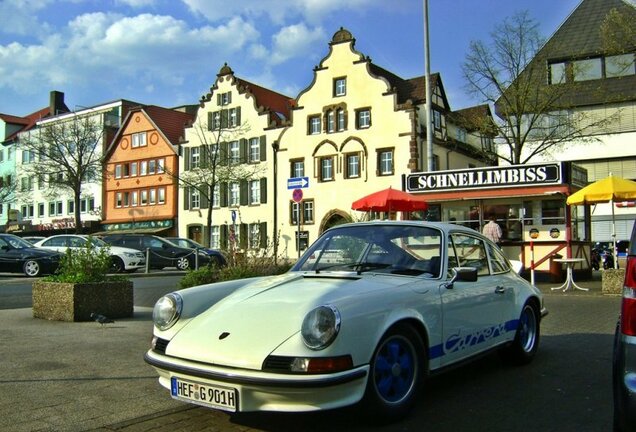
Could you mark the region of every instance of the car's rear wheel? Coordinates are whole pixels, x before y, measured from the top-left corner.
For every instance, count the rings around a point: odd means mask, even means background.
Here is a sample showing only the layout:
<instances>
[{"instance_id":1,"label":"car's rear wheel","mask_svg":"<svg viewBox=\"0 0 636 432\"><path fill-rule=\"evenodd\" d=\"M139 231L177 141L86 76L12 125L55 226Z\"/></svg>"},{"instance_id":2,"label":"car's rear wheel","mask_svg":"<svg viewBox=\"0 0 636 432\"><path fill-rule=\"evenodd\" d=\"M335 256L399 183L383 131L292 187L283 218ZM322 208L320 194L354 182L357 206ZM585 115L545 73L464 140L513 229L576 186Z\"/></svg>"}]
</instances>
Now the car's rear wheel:
<instances>
[{"instance_id":1,"label":"car's rear wheel","mask_svg":"<svg viewBox=\"0 0 636 432\"><path fill-rule=\"evenodd\" d=\"M111 259L111 271L114 273L121 273L125 270L125 266L123 260L120 258L116 256L112 256Z\"/></svg>"},{"instance_id":2,"label":"car's rear wheel","mask_svg":"<svg viewBox=\"0 0 636 432\"><path fill-rule=\"evenodd\" d=\"M505 348L502 352L504 359L512 364L521 365L529 363L533 360L538 348L540 335L540 323L537 311L531 304L527 303L523 308L520 316L515 338L511 345Z\"/></svg>"},{"instance_id":3,"label":"car's rear wheel","mask_svg":"<svg viewBox=\"0 0 636 432\"><path fill-rule=\"evenodd\" d=\"M182 270L186 270L190 267L190 263L187 257L181 257L176 259L176 265L177 269Z\"/></svg>"},{"instance_id":4,"label":"car's rear wheel","mask_svg":"<svg viewBox=\"0 0 636 432\"><path fill-rule=\"evenodd\" d=\"M23 266L23 270L26 276L32 277L36 277L40 275L42 271L40 264L35 260L27 260L24 264Z\"/></svg>"},{"instance_id":5,"label":"car's rear wheel","mask_svg":"<svg viewBox=\"0 0 636 432\"><path fill-rule=\"evenodd\" d=\"M371 413L375 419L385 421L394 421L406 415L416 401L425 373L426 355L424 345L421 338L410 325L401 324L393 328L383 336L374 353L370 363L370 371L363 403L366 412Z\"/></svg>"}]
</instances>

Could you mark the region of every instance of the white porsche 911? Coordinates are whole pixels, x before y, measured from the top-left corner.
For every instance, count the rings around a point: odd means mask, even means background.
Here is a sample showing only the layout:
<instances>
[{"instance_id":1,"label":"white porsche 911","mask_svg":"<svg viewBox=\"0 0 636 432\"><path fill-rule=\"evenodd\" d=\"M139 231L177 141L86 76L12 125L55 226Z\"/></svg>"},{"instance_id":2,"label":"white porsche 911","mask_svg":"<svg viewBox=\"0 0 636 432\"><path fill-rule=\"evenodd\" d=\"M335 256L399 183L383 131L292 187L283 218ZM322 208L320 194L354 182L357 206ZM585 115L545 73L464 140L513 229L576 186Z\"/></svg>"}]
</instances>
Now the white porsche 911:
<instances>
[{"instance_id":1,"label":"white porsche 911","mask_svg":"<svg viewBox=\"0 0 636 432\"><path fill-rule=\"evenodd\" d=\"M495 348L511 363L524 364L532 360L538 348L541 318L547 314L540 291L521 278L497 246L477 232L459 225L402 221L344 224L328 230L312 245L288 273L278 276L247 279L199 286L167 294L156 303L153 314L155 338L144 359L159 372L159 382L177 399L225 411L306 411L336 408L361 402L372 409L368 411L387 421L404 416L414 403L426 377Z\"/></svg>"}]
</instances>

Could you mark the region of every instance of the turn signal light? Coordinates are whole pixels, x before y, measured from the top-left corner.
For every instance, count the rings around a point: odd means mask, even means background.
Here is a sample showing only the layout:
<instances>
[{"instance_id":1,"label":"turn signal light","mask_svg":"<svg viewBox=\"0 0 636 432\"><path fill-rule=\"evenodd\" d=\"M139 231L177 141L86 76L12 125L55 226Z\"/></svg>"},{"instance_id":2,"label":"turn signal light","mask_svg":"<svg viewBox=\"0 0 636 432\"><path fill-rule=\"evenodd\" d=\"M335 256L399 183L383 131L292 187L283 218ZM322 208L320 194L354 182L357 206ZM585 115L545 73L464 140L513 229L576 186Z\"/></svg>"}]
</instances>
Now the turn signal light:
<instances>
[{"instance_id":1,"label":"turn signal light","mask_svg":"<svg viewBox=\"0 0 636 432\"><path fill-rule=\"evenodd\" d=\"M623 295L621 313L621 325L622 333L628 336L636 336L636 256L629 256L627 262Z\"/></svg>"}]
</instances>

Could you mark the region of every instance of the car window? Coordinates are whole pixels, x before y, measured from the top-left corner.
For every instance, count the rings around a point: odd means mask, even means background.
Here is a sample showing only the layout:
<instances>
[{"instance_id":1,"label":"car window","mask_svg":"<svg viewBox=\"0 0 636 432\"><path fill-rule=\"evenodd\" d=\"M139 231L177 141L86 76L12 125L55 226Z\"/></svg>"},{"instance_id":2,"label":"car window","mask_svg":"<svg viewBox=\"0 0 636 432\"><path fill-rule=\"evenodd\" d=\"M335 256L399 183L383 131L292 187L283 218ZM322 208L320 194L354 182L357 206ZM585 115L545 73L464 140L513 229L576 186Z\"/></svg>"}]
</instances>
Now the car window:
<instances>
[{"instance_id":1,"label":"car window","mask_svg":"<svg viewBox=\"0 0 636 432\"><path fill-rule=\"evenodd\" d=\"M490 266L493 274L501 273L509 271L510 267L508 262L501 252L499 248L492 244L486 243L488 251L489 257Z\"/></svg>"},{"instance_id":2,"label":"car window","mask_svg":"<svg viewBox=\"0 0 636 432\"><path fill-rule=\"evenodd\" d=\"M19 237L12 235L6 235L1 238L5 241L5 245L9 245L14 248L18 249L29 248L33 248L34 246L28 242Z\"/></svg>"},{"instance_id":3,"label":"car window","mask_svg":"<svg viewBox=\"0 0 636 432\"><path fill-rule=\"evenodd\" d=\"M457 262L460 267L473 267L477 269L478 276L482 276L490 274L486 252L485 243L479 238L464 234L456 233L451 235L456 255Z\"/></svg>"},{"instance_id":4,"label":"car window","mask_svg":"<svg viewBox=\"0 0 636 432\"><path fill-rule=\"evenodd\" d=\"M67 246L66 237L54 237L45 241L42 245L48 247L65 247Z\"/></svg>"},{"instance_id":5,"label":"car window","mask_svg":"<svg viewBox=\"0 0 636 432\"><path fill-rule=\"evenodd\" d=\"M71 247L80 248L85 247L86 243L86 240L80 237L70 237L72 238L68 238L68 245Z\"/></svg>"},{"instance_id":6,"label":"car window","mask_svg":"<svg viewBox=\"0 0 636 432\"><path fill-rule=\"evenodd\" d=\"M150 248L162 248L165 243L160 240L160 239L152 237L146 237L148 238L144 238L144 246Z\"/></svg>"}]
</instances>

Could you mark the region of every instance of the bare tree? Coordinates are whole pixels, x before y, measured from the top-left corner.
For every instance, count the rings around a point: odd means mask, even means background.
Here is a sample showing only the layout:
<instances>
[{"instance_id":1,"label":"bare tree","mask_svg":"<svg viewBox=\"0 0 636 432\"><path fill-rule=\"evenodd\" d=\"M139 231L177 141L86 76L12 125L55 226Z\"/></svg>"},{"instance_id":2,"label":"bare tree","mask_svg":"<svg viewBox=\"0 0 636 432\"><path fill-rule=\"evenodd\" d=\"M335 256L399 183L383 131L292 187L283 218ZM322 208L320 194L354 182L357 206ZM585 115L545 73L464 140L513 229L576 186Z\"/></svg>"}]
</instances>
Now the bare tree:
<instances>
[{"instance_id":1,"label":"bare tree","mask_svg":"<svg viewBox=\"0 0 636 432\"><path fill-rule=\"evenodd\" d=\"M192 147L185 147L184 162L184 170L178 173L168 172L173 178L178 180L180 187L184 189L184 196L187 201L193 192L199 195L200 201L200 209L207 209L204 240L204 246L210 247L210 235L212 226L215 195L222 201L227 199L227 186L236 183L241 184L259 177L263 169L259 164L246 164L246 151L243 145L238 151L230 147L234 143L242 143L241 137L245 135L250 129L246 123L236 126L228 126L227 111L220 111L220 118L214 119L210 116L206 121L199 118L192 126L200 145ZM198 159L191 158L193 150L197 152Z\"/></svg>"},{"instance_id":2,"label":"bare tree","mask_svg":"<svg viewBox=\"0 0 636 432\"><path fill-rule=\"evenodd\" d=\"M581 110L576 110L574 98L581 83L566 80L566 76L573 73L571 67L561 76L547 76L544 39L539 32L537 22L530 18L528 12L520 12L498 24L491 34L492 42L488 45L481 41L472 41L462 66L462 70L468 92L482 101L494 107L495 119L486 122L477 118L466 118L466 127L476 129L488 135L496 137L497 146L492 149L491 157L497 157L511 164L523 164L538 155L550 150L556 150L566 142L576 141L580 143L595 141L589 131L604 129L614 120L614 115L601 118L592 116ZM548 82L548 78L559 81Z\"/></svg>"},{"instance_id":3,"label":"bare tree","mask_svg":"<svg viewBox=\"0 0 636 432\"><path fill-rule=\"evenodd\" d=\"M71 192L74 200L74 216L76 232L80 233L82 229L80 210L80 205L83 189L89 183L101 181L103 165L102 139L104 132L104 126L92 116L75 116L69 119L44 124L39 127L24 134L20 135L18 145L23 152L28 152L33 161L21 165L22 177L29 176L32 183L35 179L45 187L44 194L48 196L56 196L62 191Z\"/></svg>"}]
</instances>

